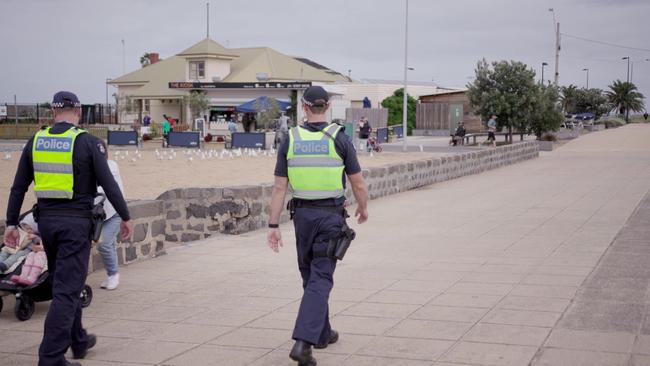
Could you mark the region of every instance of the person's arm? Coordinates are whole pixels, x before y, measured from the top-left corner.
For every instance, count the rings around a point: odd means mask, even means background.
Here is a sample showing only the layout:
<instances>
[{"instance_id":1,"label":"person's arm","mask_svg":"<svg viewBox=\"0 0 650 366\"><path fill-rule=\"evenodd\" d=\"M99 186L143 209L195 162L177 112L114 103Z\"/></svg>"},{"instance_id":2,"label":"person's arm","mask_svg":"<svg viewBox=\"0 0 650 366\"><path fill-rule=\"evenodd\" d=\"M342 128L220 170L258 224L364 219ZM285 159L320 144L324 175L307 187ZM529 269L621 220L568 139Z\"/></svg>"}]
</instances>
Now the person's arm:
<instances>
[{"instance_id":1,"label":"person's arm","mask_svg":"<svg viewBox=\"0 0 650 366\"><path fill-rule=\"evenodd\" d=\"M98 145L89 147L92 154L94 171L98 185L102 187L109 201L123 220L120 227L121 239L124 240L128 239L133 233L133 225L130 219L128 208L121 191L112 174L108 165L103 146L100 150Z\"/></svg>"},{"instance_id":2,"label":"person's arm","mask_svg":"<svg viewBox=\"0 0 650 366\"><path fill-rule=\"evenodd\" d=\"M270 206L270 213L269 224L278 225L286 194L288 187L288 178L276 176L274 182ZM269 228L267 235L267 242L269 247L275 252L279 252L279 247L283 247L280 228Z\"/></svg>"},{"instance_id":3,"label":"person's arm","mask_svg":"<svg viewBox=\"0 0 650 366\"><path fill-rule=\"evenodd\" d=\"M368 191L366 186L365 181L361 172L347 176L350 182L353 193L357 203L357 208L355 213L355 217L357 217L358 223L361 224L367 221L368 217L367 203L368 201Z\"/></svg>"},{"instance_id":4,"label":"person's arm","mask_svg":"<svg viewBox=\"0 0 650 366\"><path fill-rule=\"evenodd\" d=\"M20 235L17 227L22 206L25 194L34 179L31 151L33 144L33 138L28 141L23 150L11 190L9 197L6 214L6 222L7 226L4 233L4 243L8 246L14 248L19 244L20 239Z\"/></svg>"},{"instance_id":5,"label":"person's arm","mask_svg":"<svg viewBox=\"0 0 650 366\"><path fill-rule=\"evenodd\" d=\"M288 187L288 169L287 158L289 145L288 140L290 139L285 139L280 146L277 156L274 177L274 184L270 206L270 211L269 224L278 225L286 194ZM279 228L269 228L269 231L267 235L267 243L273 251L278 252L282 244L281 233Z\"/></svg>"}]
</instances>

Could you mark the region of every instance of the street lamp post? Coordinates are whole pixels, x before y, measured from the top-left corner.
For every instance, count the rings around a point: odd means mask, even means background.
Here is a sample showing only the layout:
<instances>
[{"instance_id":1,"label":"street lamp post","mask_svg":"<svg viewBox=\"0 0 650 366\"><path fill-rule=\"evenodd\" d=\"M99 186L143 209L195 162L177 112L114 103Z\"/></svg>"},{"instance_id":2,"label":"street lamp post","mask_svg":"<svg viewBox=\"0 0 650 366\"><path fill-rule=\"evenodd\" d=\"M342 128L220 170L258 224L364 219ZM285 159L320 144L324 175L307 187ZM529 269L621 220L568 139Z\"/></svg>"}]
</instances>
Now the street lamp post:
<instances>
[{"instance_id":1,"label":"street lamp post","mask_svg":"<svg viewBox=\"0 0 650 366\"><path fill-rule=\"evenodd\" d=\"M627 60L627 82L629 85L630 81L630 58L628 55L627 57L623 57L622 60ZM629 123L629 110L627 104L625 107L625 119L626 123Z\"/></svg>"},{"instance_id":2,"label":"street lamp post","mask_svg":"<svg viewBox=\"0 0 650 366\"><path fill-rule=\"evenodd\" d=\"M544 67L549 65L548 64L547 62L543 62L542 64L541 75L541 83L543 87L544 84Z\"/></svg>"},{"instance_id":3,"label":"street lamp post","mask_svg":"<svg viewBox=\"0 0 650 366\"><path fill-rule=\"evenodd\" d=\"M560 41L561 43L560 30L560 23L556 21L555 13L553 8L547 9L552 13L555 31L556 40L555 51L555 68L554 83L557 87L559 76L559 53L561 48Z\"/></svg>"},{"instance_id":4,"label":"street lamp post","mask_svg":"<svg viewBox=\"0 0 650 366\"><path fill-rule=\"evenodd\" d=\"M586 71L586 88L588 91L589 87L589 68L583 68L582 71Z\"/></svg>"},{"instance_id":5,"label":"street lamp post","mask_svg":"<svg viewBox=\"0 0 650 366\"><path fill-rule=\"evenodd\" d=\"M108 90L109 86L108 82L112 80L111 78L106 78L105 88L106 94L106 111L105 112L104 110L103 116L106 116L106 112L107 110L108 111L109 117L109 124L110 122L110 112L109 99L109 95ZM104 119L101 120L103 121L101 122L106 123Z\"/></svg>"},{"instance_id":6,"label":"street lamp post","mask_svg":"<svg viewBox=\"0 0 650 366\"><path fill-rule=\"evenodd\" d=\"M407 83L408 61L408 14L409 0L405 0L405 37L404 60L404 77L403 100L403 121L402 125L403 131L403 151L407 152L407 136L408 132L407 119Z\"/></svg>"}]
</instances>

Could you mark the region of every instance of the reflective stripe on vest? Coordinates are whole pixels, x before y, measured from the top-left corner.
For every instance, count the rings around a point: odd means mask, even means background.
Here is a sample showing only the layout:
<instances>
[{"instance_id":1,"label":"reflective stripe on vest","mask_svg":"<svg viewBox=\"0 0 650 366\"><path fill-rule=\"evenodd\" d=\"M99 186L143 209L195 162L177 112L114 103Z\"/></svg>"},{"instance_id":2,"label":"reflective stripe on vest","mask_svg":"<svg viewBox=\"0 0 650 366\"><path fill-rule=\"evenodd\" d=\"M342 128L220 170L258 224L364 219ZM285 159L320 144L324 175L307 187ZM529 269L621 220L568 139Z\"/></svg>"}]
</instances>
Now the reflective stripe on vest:
<instances>
[{"instance_id":1,"label":"reflective stripe on vest","mask_svg":"<svg viewBox=\"0 0 650 366\"><path fill-rule=\"evenodd\" d=\"M314 199L336 198L344 196L343 180L344 162L336 151L334 140L341 127L335 124L331 124L324 129L332 136L331 138L322 131L313 132L300 127L292 128L290 133L289 150L287 156L289 182L295 198L315 200Z\"/></svg>"},{"instance_id":2,"label":"reflective stripe on vest","mask_svg":"<svg viewBox=\"0 0 650 366\"><path fill-rule=\"evenodd\" d=\"M34 190L37 198L73 199L74 180L73 171L73 158L74 144L77 137L86 131L74 127L61 134L50 134L50 128L37 132L34 138L32 153L35 185Z\"/></svg>"}]
</instances>

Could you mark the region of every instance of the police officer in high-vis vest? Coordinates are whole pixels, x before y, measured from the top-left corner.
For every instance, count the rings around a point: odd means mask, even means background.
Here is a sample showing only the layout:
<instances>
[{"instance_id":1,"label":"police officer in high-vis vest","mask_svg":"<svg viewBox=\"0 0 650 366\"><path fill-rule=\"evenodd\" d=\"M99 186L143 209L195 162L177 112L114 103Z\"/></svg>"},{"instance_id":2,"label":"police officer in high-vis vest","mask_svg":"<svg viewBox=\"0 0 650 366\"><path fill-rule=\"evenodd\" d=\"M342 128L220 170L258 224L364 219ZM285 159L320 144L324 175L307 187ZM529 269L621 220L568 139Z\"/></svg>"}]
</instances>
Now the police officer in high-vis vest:
<instances>
[{"instance_id":1,"label":"police officer in high-vis vest","mask_svg":"<svg viewBox=\"0 0 650 366\"><path fill-rule=\"evenodd\" d=\"M55 94L52 103L55 124L37 132L24 148L9 198L6 218L7 226L4 236L5 243L15 245L20 237L16 227L25 194L33 180L37 204L38 225L48 259L49 278L52 286L52 299L45 322L43 339L39 349L39 366L81 365L66 361L65 354L69 347L75 360L84 358L88 350L96 344L96 337L86 332L82 325L82 311L80 303L80 296L87 274L91 246L92 210L98 185L102 186L108 199L122 218L121 236L123 240L131 236L133 230L125 200L108 167L105 148L100 140L77 126L81 116L81 104L75 94L63 91Z\"/></svg>"},{"instance_id":2,"label":"police officer in high-vis vest","mask_svg":"<svg viewBox=\"0 0 650 366\"><path fill-rule=\"evenodd\" d=\"M319 349L324 348L340 339L338 333L331 328L329 321L328 299L333 286L333 276L337 260L330 251L334 239L340 236L346 226L345 196L346 174L357 202L356 215L360 224L368 219L367 205L368 194L354 146L339 124L328 124L326 114L329 107L329 95L322 87L312 86L305 90L301 102L308 120L304 125L292 128L278 151L267 239L269 247L277 253L282 245L281 233L278 226L286 192L290 185L293 198L290 203L293 215L299 268L303 281L304 291L292 337L296 341L289 356L301 366L315 366L316 361L312 354L312 346Z\"/></svg>"}]
</instances>

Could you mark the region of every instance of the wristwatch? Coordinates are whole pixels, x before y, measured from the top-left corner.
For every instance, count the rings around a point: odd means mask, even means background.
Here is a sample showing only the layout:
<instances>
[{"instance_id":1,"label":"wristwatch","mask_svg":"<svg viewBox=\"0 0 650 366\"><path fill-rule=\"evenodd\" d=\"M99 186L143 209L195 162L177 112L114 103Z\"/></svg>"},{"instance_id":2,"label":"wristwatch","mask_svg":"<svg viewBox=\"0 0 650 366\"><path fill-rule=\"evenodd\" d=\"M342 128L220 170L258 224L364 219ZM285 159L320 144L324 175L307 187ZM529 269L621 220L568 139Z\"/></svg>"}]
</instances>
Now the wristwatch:
<instances>
[{"instance_id":1,"label":"wristwatch","mask_svg":"<svg viewBox=\"0 0 650 366\"><path fill-rule=\"evenodd\" d=\"M279 224L273 224L269 223L268 226L268 228L279 228Z\"/></svg>"}]
</instances>

